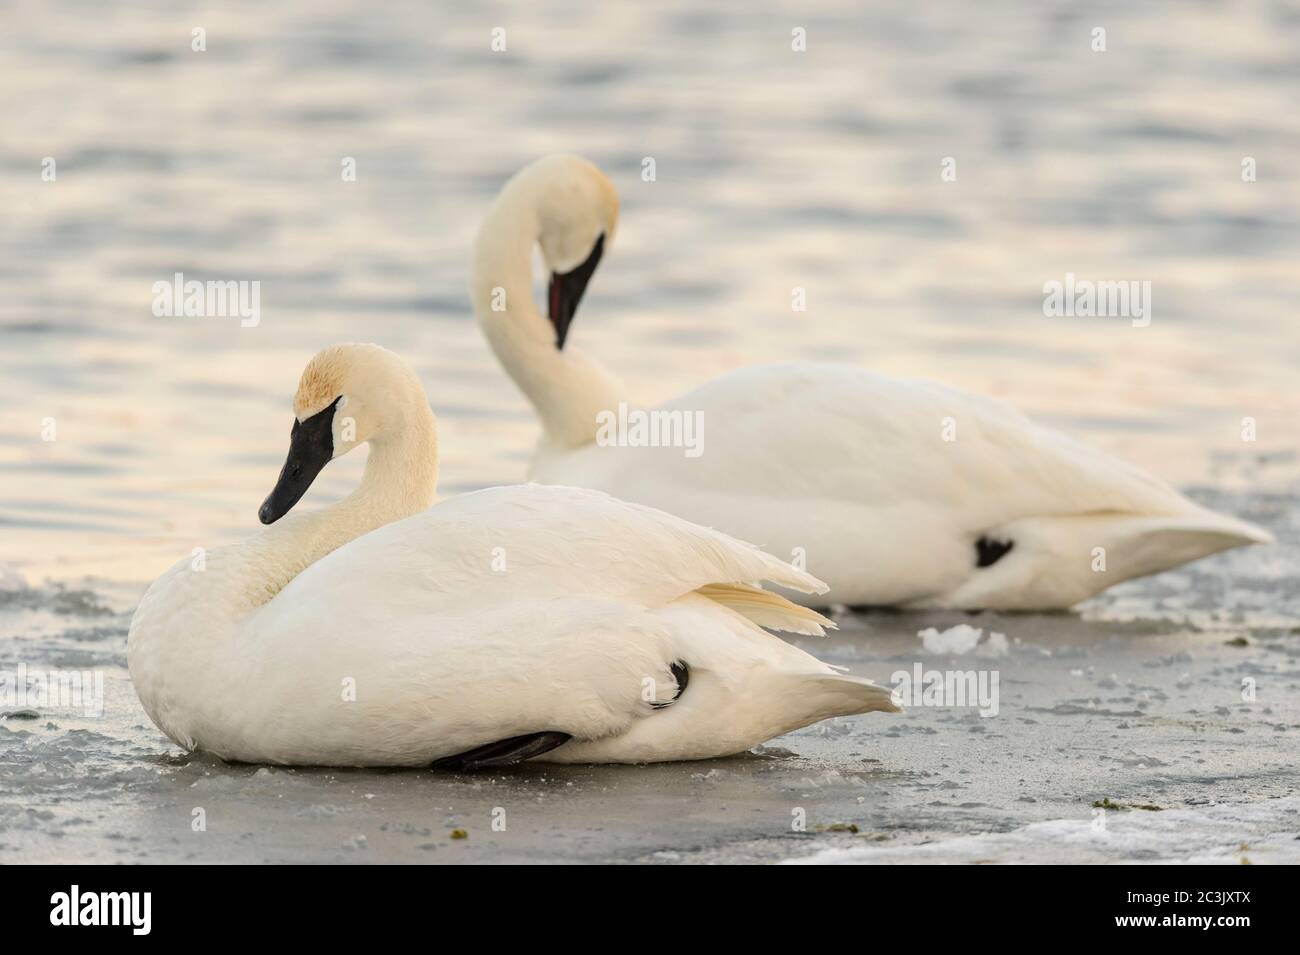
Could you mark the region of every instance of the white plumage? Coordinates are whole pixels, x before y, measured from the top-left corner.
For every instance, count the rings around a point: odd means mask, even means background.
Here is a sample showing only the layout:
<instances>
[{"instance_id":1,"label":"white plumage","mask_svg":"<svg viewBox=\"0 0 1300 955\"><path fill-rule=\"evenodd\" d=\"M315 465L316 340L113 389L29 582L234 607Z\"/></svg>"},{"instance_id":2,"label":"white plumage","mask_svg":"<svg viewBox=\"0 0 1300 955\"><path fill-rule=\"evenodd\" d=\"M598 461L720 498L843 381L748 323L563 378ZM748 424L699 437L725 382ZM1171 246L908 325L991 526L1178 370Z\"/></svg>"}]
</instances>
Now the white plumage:
<instances>
[{"instance_id":1,"label":"white plumage","mask_svg":"<svg viewBox=\"0 0 1300 955\"><path fill-rule=\"evenodd\" d=\"M153 584L136 613L128 640L131 677L150 717L177 743L241 761L325 765L421 765L507 738L542 732L568 733L573 739L539 758L560 761L648 761L725 756L828 716L894 709L888 690L837 672L755 624L820 634L824 618L751 586L763 578L797 590L818 590L820 581L725 535L595 491L535 485L487 489L423 508L432 492L435 462L404 447L404 435L432 435L432 419L415 376L396 357L373 346L339 346L312 360L295 404L303 423L342 394L359 442L372 441L372 454L361 488L346 500L316 513L290 515L252 539L210 552L202 572L184 560ZM687 686L680 688L673 664L688 668ZM332 425L337 456L344 435L339 421ZM394 402L408 404L400 416L390 413Z\"/></svg>"},{"instance_id":2,"label":"white plumage","mask_svg":"<svg viewBox=\"0 0 1300 955\"><path fill-rule=\"evenodd\" d=\"M688 457L681 447L619 447L596 444L600 414L631 403L617 379L572 344L567 326L577 302L563 300L567 275L587 276L613 238L618 213L613 188L596 167L574 156L552 156L533 163L508 182L485 219L476 243L470 288L479 321L503 365L538 410L544 434L528 476L537 481L601 489L734 534L786 559L799 554L831 590L810 602L923 607L1046 609L1067 607L1114 584L1239 545L1272 540L1261 528L1201 508L1164 483L1139 469L1032 423L1006 404L928 382L891 379L844 365L797 363L749 368L724 375L656 409L696 415L703 425L702 454ZM548 317L540 314L530 295L532 245L540 244L553 275ZM512 289L505 308L492 308L491 289Z\"/></svg>"}]
</instances>

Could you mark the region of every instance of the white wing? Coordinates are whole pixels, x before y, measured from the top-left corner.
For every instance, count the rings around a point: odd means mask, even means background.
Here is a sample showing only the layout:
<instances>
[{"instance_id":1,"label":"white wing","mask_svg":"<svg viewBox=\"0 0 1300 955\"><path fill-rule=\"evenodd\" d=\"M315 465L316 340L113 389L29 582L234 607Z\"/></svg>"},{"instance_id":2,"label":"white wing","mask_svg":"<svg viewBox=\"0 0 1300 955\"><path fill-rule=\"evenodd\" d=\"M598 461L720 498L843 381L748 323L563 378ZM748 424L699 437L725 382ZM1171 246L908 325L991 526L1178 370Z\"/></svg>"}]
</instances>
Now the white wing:
<instances>
[{"instance_id":1,"label":"white wing","mask_svg":"<svg viewBox=\"0 0 1300 955\"><path fill-rule=\"evenodd\" d=\"M244 622L228 658L251 664L234 682L258 690L218 718L219 732L195 731L205 747L230 758L302 763L417 764L518 735L561 731L575 738L548 759L619 761L695 758L730 754L826 716L895 709L886 689L830 668L755 624L821 634L825 618L751 585L760 578L811 591L821 582L748 545L649 508L622 503L599 492L558 487L495 488L457 498L359 538L312 565ZM687 692L672 668L683 664L693 675Z\"/></svg>"},{"instance_id":2,"label":"white wing","mask_svg":"<svg viewBox=\"0 0 1300 955\"><path fill-rule=\"evenodd\" d=\"M537 480L597 487L623 498L664 508L690 520L708 522L785 558L806 554L808 569L830 583L832 600L849 603L958 602L968 597L976 567L975 540L1016 530L1016 561L978 580L988 605L1065 605L1122 578L1118 563L1106 579L1090 572L1086 560L1092 546L1123 542L1134 559L1123 569L1127 577L1268 535L1239 521L1210 514L1146 472L1033 423L1003 403L927 382L891 379L842 365L792 364L751 368L727 374L663 406L664 410L699 413L703 423L702 454L691 458L680 448L588 447L538 460L533 475ZM1133 524L1114 525L1113 517L1165 517L1164 534L1183 534L1184 547L1132 548ZM1101 514L1110 524L1089 523Z\"/></svg>"},{"instance_id":3,"label":"white wing","mask_svg":"<svg viewBox=\"0 0 1300 955\"><path fill-rule=\"evenodd\" d=\"M748 544L649 507L619 501L597 490L537 485L490 488L441 502L429 511L373 531L317 562L292 582L281 597L296 601L295 590L309 588L354 595L357 600L374 599L374 587L391 594L406 611L419 607L439 614L475 610L496 601L586 597L652 608L707 585L772 582L800 592L821 592L826 588L821 581ZM383 569L377 580L350 572L358 564Z\"/></svg>"}]
</instances>

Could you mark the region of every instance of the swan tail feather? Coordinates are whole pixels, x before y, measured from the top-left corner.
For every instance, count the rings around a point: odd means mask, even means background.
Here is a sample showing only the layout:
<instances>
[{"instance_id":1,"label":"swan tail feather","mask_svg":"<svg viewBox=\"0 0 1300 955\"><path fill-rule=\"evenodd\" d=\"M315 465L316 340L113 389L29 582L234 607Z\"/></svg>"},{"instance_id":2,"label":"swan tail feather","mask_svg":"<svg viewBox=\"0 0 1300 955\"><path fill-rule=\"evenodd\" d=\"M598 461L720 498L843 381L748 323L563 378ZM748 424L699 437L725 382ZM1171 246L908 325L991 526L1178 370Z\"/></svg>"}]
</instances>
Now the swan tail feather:
<instances>
[{"instance_id":1,"label":"swan tail feather","mask_svg":"<svg viewBox=\"0 0 1300 955\"><path fill-rule=\"evenodd\" d=\"M1206 510L1198 510L1186 515L1140 517L1118 523L1115 529L1118 545L1125 553L1125 562L1132 565L1133 576L1165 570L1230 549L1247 545L1272 543L1274 539L1269 532L1246 521Z\"/></svg>"},{"instance_id":2,"label":"swan tail feather","mask_svg":"<svg viewBox=\"0 0 1300 955\"><path fill-rule=\"evenodd\" d=\"M834 622L816 611L801 606L776 593L745 584L731 583L706 585L697 589L699 594L738 613L759 626L802 635L823 636L826 629L836 629Z\"/></svg>"},{"instance_id":3,"label":"swan tail feather","mask_svg":"<svg viewBox=\"0 0 1300 955\"><path fill-rule=\"evenodd\" d=\"M1026 610L1057 609L1074 605L1122 581L1162 572L1233 548L1273 542L1271 533L1246 521L1190 505L1185 511L1171 514L1133 514L1118 512L1037 517L1020 520L989 532L990 537L1016 542L1002 559L969 575L956 589L933 600L915 602L913 606Z\"/></svg>"},{"instance_id":4,"label":"swan tail feather","mask_svg":"<svg viewBox=\"0 0 1300 955\"><path fill-rule=\"evenodd\" d=\"M840 673L799 674L800 688L811 699L816 700L822 714L815 717L819 720L835 716L857 715L872 712L902 712L902 707L894 700L892 688L874 683L866 678Z\"/></svg>"}]
</instances>

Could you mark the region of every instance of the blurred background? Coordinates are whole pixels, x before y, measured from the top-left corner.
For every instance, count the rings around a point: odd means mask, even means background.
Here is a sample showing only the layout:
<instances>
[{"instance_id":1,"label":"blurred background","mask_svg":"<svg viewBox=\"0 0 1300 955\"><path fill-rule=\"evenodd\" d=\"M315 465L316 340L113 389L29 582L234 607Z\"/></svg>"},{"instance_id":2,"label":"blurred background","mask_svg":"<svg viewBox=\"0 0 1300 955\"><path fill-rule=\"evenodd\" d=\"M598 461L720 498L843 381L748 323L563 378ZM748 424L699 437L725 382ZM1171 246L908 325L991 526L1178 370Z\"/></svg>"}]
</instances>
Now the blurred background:
<instances>
[{"instance_id":1,"label":"blurred background","mask_svg":"<svg viewBox=\"0 0 1300 955\"><path fill-rule=\"evenodd\" d=\"M522 480L537 432L531 410L498 368L473 320L464 284L475 227L500 185L520 166L549 151L579 152L603 166L621 192L622 224L577 316L570 338L618 371L645 402L669 397L733 366L791 358L849 362L890 374L929 377L1012 401L1023 411L1183 485L1294 494L1300 443L1300 172L1300 4L1279 2L1079 3L751 2L724 14L687 2L579 4L113 3L0 3L0 578L146 582L195 546L214 546L250 533L285 454L296 378L312 352L337 341L373 340L405 354L420 371L441 426L443 494ZM1043 285L1070 272L1082 279L1151 281L1152 323L1139 329L1123 318L1043 316ZM188 279L261 281L261 320L154 317L152 285L178 272ZM347 493L364 459L355 454L325 470L307 505ZM792 288L806 288L807 311L791 311ZM944 157L956 159L956 182L940 178ZM1242 181L1243 158L1255 160L1258 181ZM1241 440L1245 417L1256 420L1257 441ZM794 29L806 30L806 52L790 49ZM344 157L356 159L356 181L341 176ZM504 28L506 50L492 51L492 30ZM641 179L644 158L655 159L656 181ZM191 50L195 28L205 30L206 52ZM56 180L41 178L44 158L56 160ZM1096 27L1105 29L1106 52L1093 52Z\"/></svg>"}]
</instances>

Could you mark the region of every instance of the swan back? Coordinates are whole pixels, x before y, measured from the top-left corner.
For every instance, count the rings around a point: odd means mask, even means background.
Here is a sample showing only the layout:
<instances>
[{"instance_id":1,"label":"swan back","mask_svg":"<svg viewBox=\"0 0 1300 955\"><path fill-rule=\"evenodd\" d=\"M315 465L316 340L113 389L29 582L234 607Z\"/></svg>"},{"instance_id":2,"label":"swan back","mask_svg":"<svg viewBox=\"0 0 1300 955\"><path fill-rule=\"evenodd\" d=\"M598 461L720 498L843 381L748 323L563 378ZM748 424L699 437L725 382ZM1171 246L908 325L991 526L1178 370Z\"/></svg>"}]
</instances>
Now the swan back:
<instances>
[{"instance_id":1,"label":"swan back","mask_svg":"<svg viewBox=\"0 0 1300 955\"><path fill-rule=\"evenodd\" d=\"M677 447L588 447L539 453L529 474L535 480L592 487L719 527L785 558L800 557L830 585L832 600L850 604L1037 609L1067 607L1117 582L1231 547L1271 538L1254 526L1203 510L1157 477L1030 421L1004 403L929 382L892 379L843 365L800 363L746 368L720 377L656 409L700 415L705 425L701 454L690 458ZM996 563L987 566L980 546L998 545Z\"/></svg>"}]
</instances>

